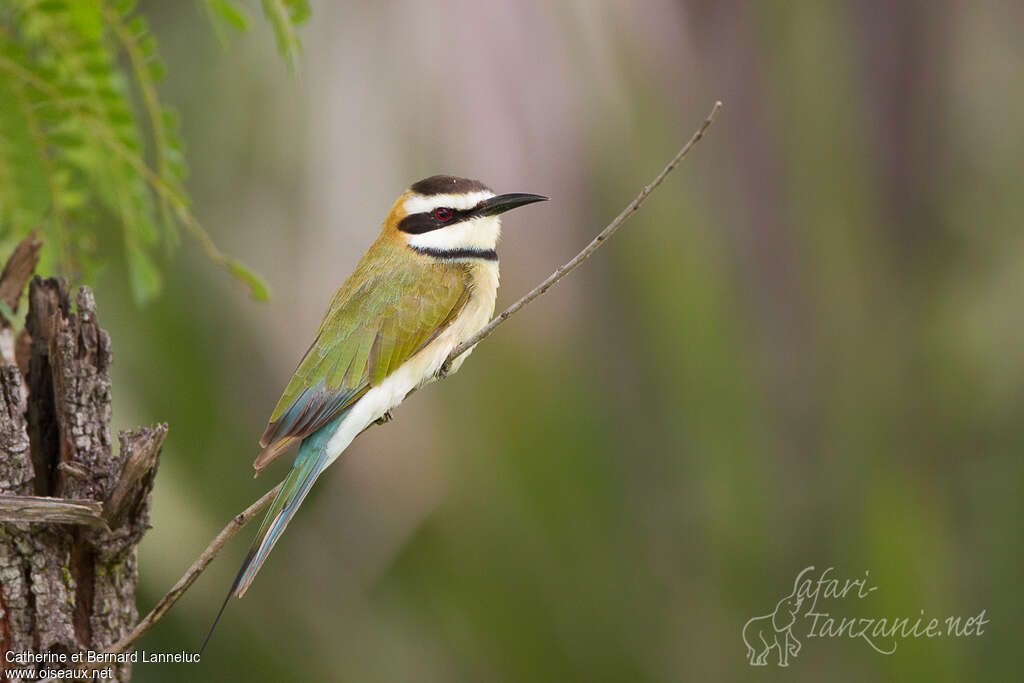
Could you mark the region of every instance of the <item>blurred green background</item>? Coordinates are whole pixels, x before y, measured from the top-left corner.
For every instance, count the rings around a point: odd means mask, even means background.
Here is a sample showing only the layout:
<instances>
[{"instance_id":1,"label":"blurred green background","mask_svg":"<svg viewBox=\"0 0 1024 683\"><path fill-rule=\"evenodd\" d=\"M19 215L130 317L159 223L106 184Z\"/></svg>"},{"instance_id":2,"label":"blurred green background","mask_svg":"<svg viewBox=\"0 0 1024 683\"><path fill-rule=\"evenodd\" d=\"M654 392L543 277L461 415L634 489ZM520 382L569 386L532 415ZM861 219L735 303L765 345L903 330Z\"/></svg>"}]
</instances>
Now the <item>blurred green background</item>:
<instances>
[{"instance_id":1,"label":"blurred green background","mask_svg":"<svg viewBox=\"0 0 1024 683\"><path fill-rule=\"evenodd\" d=\"M314 2L296 74L289 73L263 23L224 49L192 3L142 3L169 69L159 94L181 114L196 214L222 247L265 277L274 292L269 304L253 302L188 239L165 278L163 295L141 311L132 302L121 267L109 267L96 283L101 320L114 339L116 426L167 421L171 427L153 497L152 530L140 545L140 611L147 612L229 518L285 475L284 462L254 482L249 469L266 419L335 290L372 240L391 202L410 182L438 172L480 178L498 191L544 192L553 201L506 217L499 308L509 303L574 254L677 150L717 98L726 106L707 138L608 247L481 345L459 374L409 398L386 427L370 430L321 479L244 600L232 602L201 665L137 665L137 681L300 680L378 681L1009 680L1017 675L1024 596L1021 586L1024 364L1024 117L1022 7L1007 3L901 2L446 1L378 3ZM793 630L805 647L787 669L749 666L740 633L748 618L768 613L809 565L878 585L870 598L831 604L838 616L971 616L985 609L990 622L981 638L901 641L894 655L882 656L857 639L807 639L808 619ZM236 539L139 647L152 651L196 650L247 548L252 528Z\"/></svg>"}]
</instances>

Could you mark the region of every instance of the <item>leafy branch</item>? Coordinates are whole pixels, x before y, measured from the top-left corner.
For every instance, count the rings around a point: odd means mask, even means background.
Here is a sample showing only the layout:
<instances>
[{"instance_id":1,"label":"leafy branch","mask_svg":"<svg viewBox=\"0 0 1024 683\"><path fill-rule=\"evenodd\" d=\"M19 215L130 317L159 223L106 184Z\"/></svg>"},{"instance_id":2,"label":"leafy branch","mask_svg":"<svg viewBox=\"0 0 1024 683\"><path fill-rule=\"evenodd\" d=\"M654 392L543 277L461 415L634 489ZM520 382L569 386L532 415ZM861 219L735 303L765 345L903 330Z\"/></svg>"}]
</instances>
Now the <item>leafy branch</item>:
<instances>
[{"instance_id":1,"label":"leafy branch","mask_svg":"<svg viewBox=\"0 0 1024 683\"><path fill-rule=\"evenodd\" d=\"M267 299L267 286L243 264L220 250L194 214L184 183L187 171L176 114L160 102L157 85L167 71L144 16L136 11L135 0L7 0L0 10L0 180L0 248L8 247L37 226L54 246L45 252L41 269L55 271L73 281L90 281L103 265L98 245L104 240L96 227L113 223L119 227L132 294L142 304L159 294L162 284L157 248L162 244L168 254L179 244L179 227L197 240L210 260L247 285L255 299ZM300 45L295 28L310 15L306 0L264 1L264 13L273 27L282 56L293 69ZM219 36L225 25L244 32L250 25L245 8L231 0L203 0Z\"/></svg>"}]
</instances>

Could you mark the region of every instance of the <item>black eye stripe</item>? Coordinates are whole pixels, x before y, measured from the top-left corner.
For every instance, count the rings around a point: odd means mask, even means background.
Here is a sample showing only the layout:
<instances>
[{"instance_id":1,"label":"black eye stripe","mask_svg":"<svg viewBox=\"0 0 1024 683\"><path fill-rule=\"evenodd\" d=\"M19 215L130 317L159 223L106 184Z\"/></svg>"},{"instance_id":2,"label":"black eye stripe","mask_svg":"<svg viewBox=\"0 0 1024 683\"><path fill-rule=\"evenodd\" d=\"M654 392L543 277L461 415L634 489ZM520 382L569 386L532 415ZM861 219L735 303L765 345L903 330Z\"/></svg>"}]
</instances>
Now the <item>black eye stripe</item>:
<instances>
[{"instance_id":1,"label":"black eye stripe","mask_svg":"<svg viewBox=\"0 0 1024 683\"><path fill-rule=\"evenodd\" d=\"M430 211L408 215L398 223L398 229L403 232L411 234L421 234L450 226L474 217L472 210L450 209L450 217L445 220L440 220L436 215L436 209L431 209Z\"/></svg>"}]
</instances>

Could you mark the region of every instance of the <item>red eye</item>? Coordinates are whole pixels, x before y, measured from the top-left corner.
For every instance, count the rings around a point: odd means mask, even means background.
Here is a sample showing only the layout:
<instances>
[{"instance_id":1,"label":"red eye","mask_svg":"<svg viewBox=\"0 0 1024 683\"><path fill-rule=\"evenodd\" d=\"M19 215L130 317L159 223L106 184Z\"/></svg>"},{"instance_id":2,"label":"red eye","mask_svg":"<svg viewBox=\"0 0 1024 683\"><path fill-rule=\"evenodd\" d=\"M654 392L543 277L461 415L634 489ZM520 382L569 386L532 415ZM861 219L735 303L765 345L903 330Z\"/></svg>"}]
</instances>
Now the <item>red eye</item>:
<instances>
[{"instance_id":1,"label":"red eye","mask_svg":"<svg viewBox=\"0 0 1024 683\"><path fill-rule=\"evenodd\" d=\"M442 207L435 209L434 214L437 219L441 221L446 221L450 219L452 214L450 209Z\"/></svg>"}]
</instances>

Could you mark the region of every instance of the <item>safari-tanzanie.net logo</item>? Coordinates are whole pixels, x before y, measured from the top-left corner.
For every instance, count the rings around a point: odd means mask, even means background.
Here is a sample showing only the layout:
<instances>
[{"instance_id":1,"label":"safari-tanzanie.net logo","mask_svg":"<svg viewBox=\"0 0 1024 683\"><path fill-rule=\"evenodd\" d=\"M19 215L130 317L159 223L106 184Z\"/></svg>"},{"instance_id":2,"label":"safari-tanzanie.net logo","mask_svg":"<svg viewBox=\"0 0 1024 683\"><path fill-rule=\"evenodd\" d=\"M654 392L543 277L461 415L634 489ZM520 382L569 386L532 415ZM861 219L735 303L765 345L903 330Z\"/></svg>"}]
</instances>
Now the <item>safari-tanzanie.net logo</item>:
<instances>
[{"instance_id":1,"label":"safari-tanzanie.net logo","mask_svg":"<svg viewBox=\"0 0 1024 683\"><path fill-rule=\"evenodd\" d=\"M771 661L784 668L799 654L805 642L812 639L837 638L861 641L879 654L890 655L895 652L901 639L971 638L981 636L989 622L984 609L972 616L929 617L922 608L916 616L851 616L850 613L863 614L871 604L861 602L879 588L870 581L870 571L857 578L838 578L831 566L816 574L814 565L803 569L796 577L791 592L781 598L770 613L748 619L742 631L747 661L753 666L766 666Z\"/></svg>"}]
</instances>

